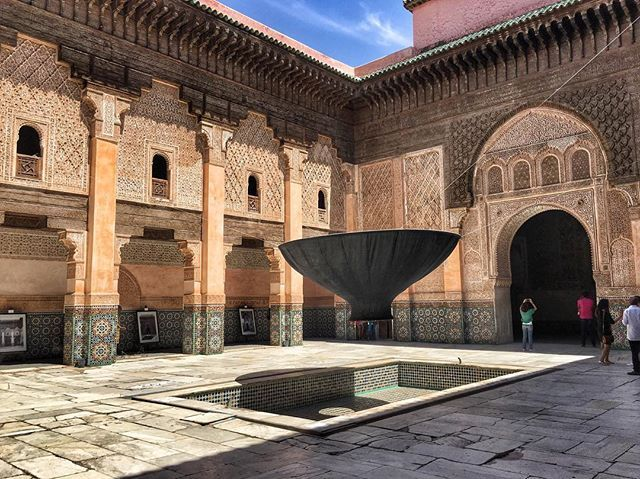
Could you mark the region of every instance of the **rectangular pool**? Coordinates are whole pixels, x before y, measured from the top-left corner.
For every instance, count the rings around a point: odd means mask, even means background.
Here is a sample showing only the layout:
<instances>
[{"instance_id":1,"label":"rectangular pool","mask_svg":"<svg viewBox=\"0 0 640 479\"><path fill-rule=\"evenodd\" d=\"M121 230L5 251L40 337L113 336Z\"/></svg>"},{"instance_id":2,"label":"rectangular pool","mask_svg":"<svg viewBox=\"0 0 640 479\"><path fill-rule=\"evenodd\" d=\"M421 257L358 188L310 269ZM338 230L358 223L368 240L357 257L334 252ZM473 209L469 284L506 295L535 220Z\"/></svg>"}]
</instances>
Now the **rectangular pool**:
<instances>
[{"instance_id":1,"label":"rectangular pool","mask_svg":"<svg viewBox=\"0 0 640 479\"><path fill-rule=\"evenodd\" d=\"M216 412L251 421L316 434L324 434L359 423L391 415L517 380L539 374L541 370L503 367L396 360L341 367L298 370L265 375L255 374L239 378L230 383L199 387L136 397L143 400L165 403L204 412Z\"/></svg>"}]
</instances>

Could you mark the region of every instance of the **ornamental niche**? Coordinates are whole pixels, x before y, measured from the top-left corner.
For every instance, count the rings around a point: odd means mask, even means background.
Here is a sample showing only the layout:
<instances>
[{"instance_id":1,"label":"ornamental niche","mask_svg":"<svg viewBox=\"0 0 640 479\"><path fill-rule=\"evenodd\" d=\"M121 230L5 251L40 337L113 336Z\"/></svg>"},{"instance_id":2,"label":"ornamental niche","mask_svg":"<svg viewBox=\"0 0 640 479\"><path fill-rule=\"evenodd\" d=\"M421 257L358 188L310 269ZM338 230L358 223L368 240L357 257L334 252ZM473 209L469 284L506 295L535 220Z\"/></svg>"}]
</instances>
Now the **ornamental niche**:
<instances>
[{"instance_id":1,"label":"ornamental niche","mask_svg":"<svg viewBox=\"0 0 640 479\"><path fill-rule=\"evenodd\" d=\"M87 193L88 161L88 143L89 131L87 122L83 120L81 99L82 91L81 82L70 78L70 67L57 62L57 48L18 36L16 48L0 45L0 181L55 190L82 193ZM20 165L16 153L19 129L24 126L32 127L39 135L41 153L35 173L19 177Z\"/></svg>"},{"instance_id":2,"label":"ornamental niche","mask_svg":"<svg viewBox=\"0 0 640 479\"><path fill-rule=\"evenodd\" d=\"M345 200L346 186L342 171L342 163L338 157L336 149L332 147L331 140L326 137L320 136L317 142L313 144L303 165L303 220L305 226L312 226L329 227L334 231L345 231ZM318 195L321 190L328 198L329 224L325 224L319 216L318 205Z\"/></svg>"},{"instance_id":3,"label":"ornamental niche","mask_svg":"<svg viewBox=\"0 0 640 479\"><path fill-rule=\"evenodd\" d=\"M153 81L152 88L143 92L138 100L131 102L130 112L125 115L124 124L118 155L118 176L117 191L118 199L198 210L202 210L202 157L197 148L198 127L196 117L189 114L187 104L179 99L179 89L175 86L157 81ZM166 160L168 182L166 195L155 195L153 189L153 158L161 157Z\"/></svg>"},{"instance_id":4,"label":"ornamental niche","mask_svg":"<svg viewBox=\"0 0 640 479\"><path fill-rule=\"evenodd\" d=\"M466 294L469 299L491 299L494 286L510 284L510 269L509 258L512 239L523 224L538 213L553 210L562 210L576 218L586 230L591 243L593 271L600 294L612 296L627 294L621 288L629 288L635 284L635 274L630 216L628 207L633 202L627 193L611 187L607 181L608 167L604 150L593 129L575 116L552 108L536 108L519 113L503 124L485 144L476 163L473 196L475 201L463 224L463 264Z\"/></svg>"},{"instance_id":5,"label":"ornamental niche","mask_svg":"<svg viewBox=\"0 0 640 479\"><path fill-rule=\"evenodd\" d=\"M266 117L259 114L250 112L246 119L242 120L233 136L226 144L225 181L225 208L228 213L243 216L257 217L278 221L284 221L283 197L284 193L284 178L283 167L279 153L279 141L274 139L272 129L268 127ZM256 182L258 204L250 204L247 192L250 175Z\"/></svg>"}]
</instances>

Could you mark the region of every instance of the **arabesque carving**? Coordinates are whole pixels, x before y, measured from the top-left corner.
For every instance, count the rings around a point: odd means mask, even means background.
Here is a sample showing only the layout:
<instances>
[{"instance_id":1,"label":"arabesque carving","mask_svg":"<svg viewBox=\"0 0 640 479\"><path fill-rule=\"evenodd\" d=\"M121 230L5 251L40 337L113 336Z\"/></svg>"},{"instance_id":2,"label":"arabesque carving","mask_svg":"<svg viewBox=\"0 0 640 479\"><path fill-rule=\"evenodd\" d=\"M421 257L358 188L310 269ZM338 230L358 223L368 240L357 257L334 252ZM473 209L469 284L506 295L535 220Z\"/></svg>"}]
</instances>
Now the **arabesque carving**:
<instances>
[{"instance_id":1,"label":"arabesque carving","mask_svg":"<svg viewBox=\"0 0 640 479\"><path fill-rule=\"evenodd\" d=\"M409 228L443 229L443 192L441 158L441 153L439 149L436 149L409 156L404 159L405 224Z\"/></svg>"},{"instance_id":2,"label":"arabesque carving","mask_svg":"<svg viewBox=\"0 0 640 479\"><path fill-rule=\"evenodd\" d=\"M267 125L266 117L255 113L249 113L246 119L242 120L234 135L227 143L227 148L225 170L225 207L228 212L233 213L246 214L248 209L247 204L247 184L249 172L260 173L261 181L260 186L260 213L262 218L282 221L284 217L283 203L284 191L284 170L279 153L279 143L273 136L273 131Z\"/></svg>"},{"instance_id":3,"label":"arabesque carving","mask_svg":"<svg viewBox=\"0 0 640 479\"><path fill-rule=\"evenodd\" d=\"M34 182L52 189L86 194L88 182L88 146L89 130L82 114L82 83L70 77L71 72L69 66L57 62L57 50L51 46L38 43L32 40L19 37L15 49L0 47L0 177L2 181L32 186ZM16 178L14 157L19 127L25 124L34 126L45 125L47 132L43 136L43 160L42 181Z\"/></svg>"},{"instance_id":4,"label":"arabesque carving","mask_svg":"<svg viewBox=\"0 0 640 479\"><path fill-rule=\"evenodd\" d=\"M118 155L118 169L117 192L118 198L138 202L153 202L150 192L151 184L151 166L153 154L155 150L172 152L170 177L171 189L175 194L170 200L170 205L184 208L201 210L202 206L202 156L197 149L197 136L200 131L195 117L188 113L187 104L179 99L179 89L171 85L155 81L151 89L143 92L138 100L131 102L130 111L125 117Z\"/></svg>"},{"instance_id":5,"label":"arabesque carving","mask_svg":"<svg viewBox=\"0 0 640 479\"><path fill-rule=\"evenodd\" d=\"M329 138L320 136L317 142L315 142L309 151L308 157L303 166L303 219L305 226L318 226L318 210L317 205L318 191L321 186L328 192L330 219L330 229L340 231L345 230L345 206L346 180L342 170L342 163L337 156L337 152Z\"/></svg>"},{"instance_id":6,"label":"arabesque carving","mask_svg":"<svg viewBox=\"0 0 640 479\"><path fill-rule=\"evenodd\" d=\"M394 227L393 204L393 193L394 195L392 161L385 161L360 167L361 195L361 225L364 230L389 229Z\"/></svg>"}]
</instances>

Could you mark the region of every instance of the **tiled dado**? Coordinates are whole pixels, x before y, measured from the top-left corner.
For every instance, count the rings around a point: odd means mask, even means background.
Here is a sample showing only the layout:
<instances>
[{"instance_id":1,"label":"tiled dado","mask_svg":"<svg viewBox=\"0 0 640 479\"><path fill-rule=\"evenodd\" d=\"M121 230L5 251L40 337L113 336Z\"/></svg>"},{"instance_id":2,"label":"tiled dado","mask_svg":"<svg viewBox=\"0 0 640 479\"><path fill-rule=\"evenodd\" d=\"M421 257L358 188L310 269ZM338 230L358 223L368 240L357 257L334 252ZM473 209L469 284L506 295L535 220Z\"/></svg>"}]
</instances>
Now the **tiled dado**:
<instances>
[{"instance_id":1,"label":"tiled dado","mask_svg":"<svg viewBox=\"0 0 640 479\"><path fill-rule=\"evenodd\" d=\"M184 308L184 317L182 341L182 348L184 353L189 354L215 354L222 353L224 348L224 305L195 305Z\"/></svg>"},{"instance_id":2,"label":"tiled dado","mask_svg":"<svg viewBox=\"0 0 640 479\"><path fill-rule=\"evenodd\" d=\"M139 340L139 331L136 311L121 311L119 317L119 334L117 346L118 353L136 353L142 350L146 351L182 349L182 341L184 314L183 310L165 311L159 310L157 313L159 340L157 343L147 343L142 345Z\"/></svg>"},{"instance_id":3,"label":"tiled dado","mask_svg":"<svg viewBox=\"0 0 640 479\"><path fill-rule=\"evenodd\" d=\"M269 342L270 334L270 310L267 308L254 308L254 313L256 328L256 336L243 336L241 332L239 313L239 309L235 308L227 308L224 312L224 341L225 345L238 344L248 342Z\"/></svg>"},{"instance_id":4,"label":"tiled dado","mask_svg":"<svg viewBox=\"0 0 640 479\"><path fill-rule=\"evenodd\" d=\"M118 305L107 305L105 306L84 306L65 308L64 325L64 347L63 360L65 364L77 366L81 365L96 366L112 364L115 360L116 354L116 329L118 314Z\"/></svg>"},{"instance_id":5,"label":"tiled dado","mask_svg":"<svg viewBox=\"0 0 640 479\"><path fill-rule=\"evenodd\" d=\"M613 349L630 349L626 334L626 327L620 322L619 322L612 326L612 330L614 337L614 342L612 346ZM615 319L619 318L628 305L628 300L610 300L610 308L612 317Z\"/></svg>"},{"instance_id":6,"label":"tiled dado","mask_svg":"<svg viewBox=\"0 0 640 479\"><path fill-rule=\"evenodd\" d=\"M465 343L476 344L495 344L497 340L496 335L495 310L492 303L464 303L463 316L464 314L464 337Z\"/></svg>"},{"instance_id":7,"label":"tiled dado","mask_svg":"<svg viewBox=\"0 0 640 479\"><path fill-rule=\"evenodd\" d=\"M303 344L303 312L301 304L283 304L279 305L270 305L270 344L274 346L299 346Z\"/></svg>"},{"instance_id":8,"label":"tiled dado","mask_svg":"<svg viewBox=\"0 0 640 479\"><path fill-rule=\"evenodd\" d=\"M336 338L336 309L332 307L327 308L304 308L303 313L304 320L303 325L303 338Z\"/></svg>"},{"instance_id":9,"label":"tiled dado","mask_svg":"<svg viewBox=\"0 0 640 479\"><path fill-rule=\"evenodd\" d=\"M64 314L59 312L51 313L27 313L26 318L27 340L27 350L18 352L0 353L0 363L7 362L31 360L52 359L60 360L63 355L64 327Z\"/></svg>"},{"instance_id":10,"label":"tiled dado","mask_svg":"<svg viewBox=\"0 0 640 479\"><path fill-rule=\"evenodd\" d=\"M411 318L412 328L411 332L413 341L436 343L464 343L464 337L463 308L461 303L455 303L433 302L431 303L413 303L411 306Z\"/></svg>"}]
</instances>

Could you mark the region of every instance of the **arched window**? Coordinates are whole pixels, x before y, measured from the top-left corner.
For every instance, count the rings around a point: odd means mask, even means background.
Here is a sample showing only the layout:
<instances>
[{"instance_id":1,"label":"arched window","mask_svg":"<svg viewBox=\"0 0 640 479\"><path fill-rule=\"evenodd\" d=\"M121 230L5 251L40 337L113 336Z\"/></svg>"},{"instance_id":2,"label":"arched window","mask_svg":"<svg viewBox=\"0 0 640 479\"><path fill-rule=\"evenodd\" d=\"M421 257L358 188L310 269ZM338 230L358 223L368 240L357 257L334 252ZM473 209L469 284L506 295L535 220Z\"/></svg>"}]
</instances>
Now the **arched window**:
<instances>
[{"instance_id":1,"label":"arched window","mask_svg":"<svg viewBox=\"0 0 640 479\"><path fill-rule=\"evenodd\" d=\"M531 187L531 181L529 164L525 161L519 161L514 167L513 171L514 189L519 190L526 189Z\"/></svg>"},{"instance_id":2,"label":"arched window","mask_svg":"<svg viewBox=\"0 0 640 479\"><path fill-rule=\"evenodd\" d=\"M253 174L248 177L248 185L247 189L248 197L248 211L260 213L259 183L258 178Z\"/></svg>"},{"instance_id":3,"label":"arched window","mask_svg":"<svg viewBox=\"0 0 640 479\"><path fill-rule=\"evenodd\" d=\"M572 154L571 162L572 180L578 180L587 179L591 177L590 168L590 162L589 153L585 150L581 149Z\"/></svg>"},{"instance_id":4,"label":"arched window","mask_svg":"<svg viewBox=\"0 0 640 479\"><path fill-rule=\"evenodd\" d=\"M152 161L152 196L159 198L163 198L168 199L170 190L169 185L169 168L168 161L162 154L154 154Z\"/></svg>"},{"instance_id":5,"label":"arched window","mask_svg":"<svg viewBox=\"0 0 640 479\"><path fill-rule=\"evenodd\" d=\"M41 163L42 157L41 140L39 132L34 128L25 124L19 130L17 144L17 161L16 176L28 178L40 178L42 167Z\"/></svg>"},{"instance_id":6,"label":"arched window","mask_svg":"<svg viewBox=\"0 0 640 479\"><path fill-rule=\"evenodd\" d=\"M504 191L503 182L502 169L498 166L492 166L488 172L488 193L491 194L501 193Z\"/></svg>"},{"instance_id":7,"label":"arched window","mask_svg":"<svg viewBox=\"0 0 640 479\"><path fill-rule=\"evenodd\" d=\"M545 157L541 163L542 185L547 185L556 184L560 182L558 160L555 156L550 155Z\"/></svg>"},{"instance_id":8,"label":"arched window","mask_svg":"<svg viewBox=\"0 0 640 479\"><path fill-rule=\"evenodd\" d=\"M319 190L318 195L318 209L325 210L326 210L326 201L325 194L323 190Z\"/></svg>"},{"instance_id":9,"label":"arched window","mask_svg":"<svg viewBox=\"0 0 640 479\"><path fill-rule=\"evenodd\" d=\"M318 218L319 222L323 223L327 223L327 215L326 198L326 194L321 188L318 192Z\"/></svg>"}]
</instances>

